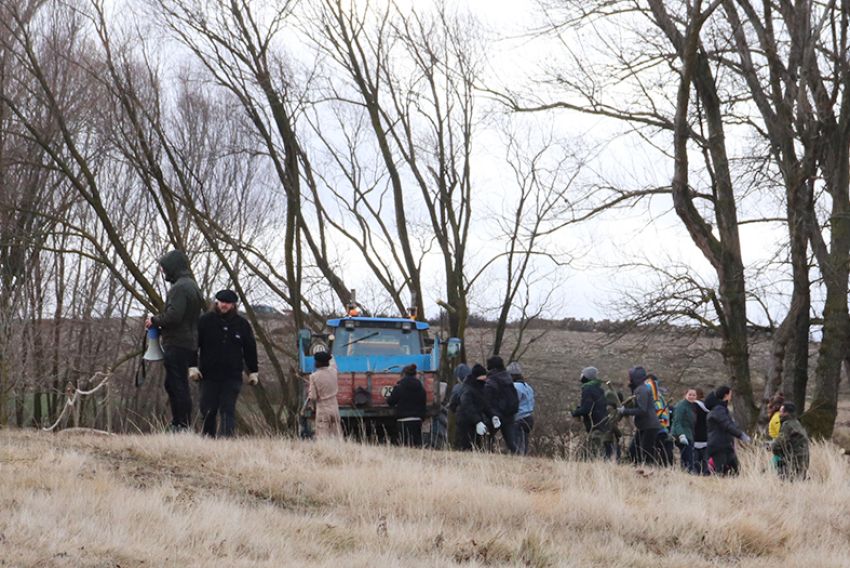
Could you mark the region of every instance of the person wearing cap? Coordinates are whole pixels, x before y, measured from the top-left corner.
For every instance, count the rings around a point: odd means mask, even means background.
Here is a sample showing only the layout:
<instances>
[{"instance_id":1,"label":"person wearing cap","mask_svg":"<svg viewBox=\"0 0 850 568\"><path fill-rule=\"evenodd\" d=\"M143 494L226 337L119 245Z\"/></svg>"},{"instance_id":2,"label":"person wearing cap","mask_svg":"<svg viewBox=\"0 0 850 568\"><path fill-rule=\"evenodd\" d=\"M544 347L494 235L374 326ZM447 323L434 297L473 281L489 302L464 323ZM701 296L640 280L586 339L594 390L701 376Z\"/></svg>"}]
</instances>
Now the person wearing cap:
<instances>
[{"instance_id":1,"label":"person wearing cap","mask_svg":"<svg viewBox=\"0 0 850 568\"><path fill-rule=\"evenodd\" d=\"M324 351L314 354L316 369L309 377L308 397L305 404L314 406L315 421L316 425L315 432L316 438L337 438L342 435L341 422L337 397L338 393L338 374L336 366L330 353Z\"/></svg>"},{"instance_id":2,"label":"person wearing cap","mask_svg":"<svg viewBox=\"0 0 850 568\"><path fill-rule=\"evenodd\" d=\"M585 449L585 454L588 459L595 459L604 457L604 438L609 429L608 404L601 382L598 377L598 369L591 366L583 369L580 374L581 390L581 402L572 412L572 416L582 418L587 435L587 441Z\"/></svg>"},{"instance_id":3,"label":"person wearing cap","mask_svg":"<svg viewBox=\"0 0 850 568\"><path fill-rule=\"evenodd\" d=\"M533 415L535 402L534 397L534 389L525 381L522 368L519 362L512 362L507 365L507 370L513 381L513 385L517 392L519 403L519 409L514 417L513 425L514 437L518 455L528 455L528 440L534 424L534 419Z\"/></svg>"},{"instance_id":4,"label":"person wearing cap","mask_svg":"<svg viewBox=\"0 0 850 568\"><path fill-rule=\"evenodd\" d=\"M657 463L655 448L656 441L662 427L656 412L655 402L651 387L648 383L649 377L643 366L635 366L628 371L629 386L633 394L633 404L628 407L624 404L618 408L618 413L622 416L633 416L635 431L630 450L633 460L637 463L647 465L653 465Z\"/></svg>"},{"instance_id":5,"label":"person wearing cap","mask_svg":"<svg viewBox=\"0 0 850 568\"><path fill-rule=\"evenodd\" d=\"M413 363L402 368L402 377L393 388L387 398L388 406L396 408L396 415L398 439L398 443L405 446L422 448L422 422L427 413L426 400L426 391L417 373L417 366Z\"/></svg>"},{"instance_id":6,"label":"person wearing cap","mask_svg":"<svg viewBox=\"0 0 850 568\"><path fill-rule=\"evenodd\" d=\"M487 409L484 391L487 374L486 368L479 364L475 364L464 380L464 387L461 393L457 398L453 398L449 406L449 410L455 413L456 420L454 442L454 448L460 450L471 450L475 448L483 448L484 437L488 432L488 424L492 421Z\"/></svg>"},{"instance_id":7,"label":"person wearing cap","mask_svg":"<svg viewBox=\"0 0 850 568\"><path fill-rule=\"evenodd\" d=\"M770 448L774 455L778 457L777 470L781 478L791 480L802 480L806 478L809 462L809 440L805 429L796 417L796 408L793 403L785 402L780 408L780 429L778 435L770 444Z\"/></svg>"},{"instance_id":8,"label":"person wearing cap","mask_svg":"<svg viewBox=\"0 0 850 568\"><path fill-rule=\"evenodd\" d=\"M235 432L235 416L236 404L243 382L243 374L247 372L245 382L255 386L258 381L258 360L256 340L250 323L237 312L238 296L233 290L221 290L216 294L213 309L201 316L198 326L199 367L192 367L189 371L190 378L200 382L201 400L201 412L203 420L203 434L212 437L232 437Z\"/></svg>"},{"instance_id":9,"label":"person wearing cap","mask_svg":"<svg viewBox=\"0 0 850 568\"><path fill-rule=\"evenodd\" d=\"M188 430L192 413L192 401L188 379L189 368L196 366L198 343L198 323L206 301L191 273L189 259L183 251L173 250L160 257L159 263L161 271L166 281L171 285L166 295L165 306L162 312L146 319L145 329L154 328L159 329L164 358L165 378L164 387L168 395L172 418L169 430L173 432L184 432Z\"/></svg>"}]
</instances>

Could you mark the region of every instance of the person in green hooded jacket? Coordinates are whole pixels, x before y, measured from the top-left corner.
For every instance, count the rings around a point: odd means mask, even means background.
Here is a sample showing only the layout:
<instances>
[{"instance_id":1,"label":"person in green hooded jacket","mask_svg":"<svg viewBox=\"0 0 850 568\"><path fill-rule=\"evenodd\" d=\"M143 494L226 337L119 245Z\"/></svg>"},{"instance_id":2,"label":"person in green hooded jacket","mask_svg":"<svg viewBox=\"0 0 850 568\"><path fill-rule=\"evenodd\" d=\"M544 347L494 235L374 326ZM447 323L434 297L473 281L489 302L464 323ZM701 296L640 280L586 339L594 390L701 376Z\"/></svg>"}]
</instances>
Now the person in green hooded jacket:
<instances>
[{"instance_id":1,"label":"person in green hooded jacket","mask_svg":"<svg viewBox=\"0 0 850 568\"><path fill-rule=\"evenodd\" d=\"M794 404L787 402L780 407L780 420L781 424L779 434L770 444L770 449L778 458L777 469L781 478L792 480L802 480L806 478L809 462L809 441L806 431L796 416L796 408Z\"/></svg>"},{"instance_id":2,"label":"person in green hooded jacket","mask_svg":"<svg viewBox=\"0 0 850 568\"><path fill-rule=\"evenodd\" d=\"M199 288L190 271L189 259L183 251L173 250L161 257L159 263L166 281L172 284L167 293L165 308L161 313L146 319L145 328L155 327L159 329L164 357L165 375L165 389L168 395L172 414L171 431L186 431L191 423L192 403L188 380L189 367L197 367L198 331L198 321L204 308L205 301Z\"/></svg>"},{"instance_id":3,"label":"person in green hooded jacket","mask_svg":"<svg viewBox=\"0 0 850 568\"><path fill-rule=\"evenodd\" d=\"M609 430L608 403L601 382L598 378L598 370L594 367L587 367L582 370L580 378L581 384L581 400L579 406L572 411L572 417L582 417L587 434L586 454L588 458L593 459L605 456L605 449L604 445L605 437Z\"/></svg>"}]
</instances>

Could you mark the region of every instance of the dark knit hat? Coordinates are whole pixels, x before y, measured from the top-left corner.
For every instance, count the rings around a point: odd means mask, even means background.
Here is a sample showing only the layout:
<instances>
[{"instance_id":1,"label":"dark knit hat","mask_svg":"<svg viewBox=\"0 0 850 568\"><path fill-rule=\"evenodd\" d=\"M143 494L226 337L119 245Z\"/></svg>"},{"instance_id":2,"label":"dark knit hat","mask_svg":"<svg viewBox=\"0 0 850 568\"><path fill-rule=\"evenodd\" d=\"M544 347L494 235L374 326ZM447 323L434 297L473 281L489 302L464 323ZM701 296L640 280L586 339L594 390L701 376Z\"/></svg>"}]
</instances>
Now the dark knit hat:
<instances>
[{"instance_id":1,"label":"dark knit hat","mask_svg":"<svg viewBox=\"0 0 850 568\"><path fill-rule=\"evenodd\" d=\"M503 359L499 356L493 356L488 359L486 364L487 370L505 370L505 365Z\"/></svg>"},{"instance_id":2,"label":"dark knit hat","mask_svg":"<svg viewBox=\"0 0 850 568\"><path fill-rule=\"evenodd\" d=\"M325 351L322 351L315 354L314 358L316 363L317 368L327 367L332 357L331 354Z\"/></svg>"},{"instance_id":3,"label":"dark knit hat","mask_svg":"<svg viewBox=\"0 0 850 568\"><path fill-rule=\"evenodd\" d=\"M215 298L218 302L233 304L238 303L238 296L234 291L229 289L225 289L220 291L216 293Z\"/></svg>"},{"instance_id":4,"label":"dark knit hat","mask_svg":"<svg viewBox=\"0 0 850 568\"><path fill-rule=\"evenodd\" d=\"M637 366L630 369L628 373L629 379L629 385L633 388L637 387L645 381L647 377L647 373L645 369L641 366Z\"/></svg>"},{"instance_id":5,"label":"dark knit hat","mask_svg":"<svg viewBox=\"0 0 850 568\"><path fill-rule=\"evenodd\" d=\"M796 413L796 407L793 403L789 402L787 402L782 405L782 408L784 408L786 413L790 415L795 415Z\"/></svg>"},{"instance_id":6,"label":"dark knit hat","mask_svg":"<svg viewBox=\"0 0 850 568\"><path fill-rule=\"evenodd\" d=\"M487 370L480 364L475 364L470 371L469 376L475 379L486 376Z\"/></svg>"}]
</instances>

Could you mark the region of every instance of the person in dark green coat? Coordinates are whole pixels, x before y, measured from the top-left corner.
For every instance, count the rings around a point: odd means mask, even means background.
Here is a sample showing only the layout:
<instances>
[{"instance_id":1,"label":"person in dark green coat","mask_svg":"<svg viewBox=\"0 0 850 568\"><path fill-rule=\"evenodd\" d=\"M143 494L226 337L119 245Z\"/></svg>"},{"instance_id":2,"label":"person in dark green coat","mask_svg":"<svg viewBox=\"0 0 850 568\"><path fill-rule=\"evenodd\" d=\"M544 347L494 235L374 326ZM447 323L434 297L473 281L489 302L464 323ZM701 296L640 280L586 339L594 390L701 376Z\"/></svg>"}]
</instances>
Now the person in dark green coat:
<instances>
[{"instance_id":1,"label":"person in dark green coat","mask_svg":"<svg viewBox=\"0 0 850 568\"><path fill-rule=\"evenodd\" d=\"M790 480L802 480L806 478L809 461L809 441L805 429L796 417L796 408L791 402L783 404L780 410L780 419L781 423L779 436L770 443L770 449L779 459L777 466L780 477Z\"/></svg>"},{"instance_id":2,"label":"person in dark green coat","mask_svg":"<svg viewBox=\"0 0 850 568\"><path fill-rule=\"evenodd\" d=\"M680 459L681 467L687 471L692 471L693 467L693 455L695 416L694 405L697 398L697 394L696 389L691 388L686 391L685 398L676 405L673 411L671 430L671 434L677 447L680 449Z\"/></svg>"},{"instance_id":3,"label":"person in dark green coat","mask_svg":"<svg viewBox=\"0 0 850 568\"><path fill-rule=\"evenodd\" d=\"M183 251L172 250L160 259L159 264L167 282L172 284L167 293L165 306L163 312L147 319L145 323L146 328L154 327L160 330L162 348L164 353L165 379L165 389L168 395L172 413L171 431L186 431L191 423L192 403L188 380L189 368L197 367L198 333L198 323L205 304L204 298L191 273L189 259Z\"/></svg>"}]
</instances>

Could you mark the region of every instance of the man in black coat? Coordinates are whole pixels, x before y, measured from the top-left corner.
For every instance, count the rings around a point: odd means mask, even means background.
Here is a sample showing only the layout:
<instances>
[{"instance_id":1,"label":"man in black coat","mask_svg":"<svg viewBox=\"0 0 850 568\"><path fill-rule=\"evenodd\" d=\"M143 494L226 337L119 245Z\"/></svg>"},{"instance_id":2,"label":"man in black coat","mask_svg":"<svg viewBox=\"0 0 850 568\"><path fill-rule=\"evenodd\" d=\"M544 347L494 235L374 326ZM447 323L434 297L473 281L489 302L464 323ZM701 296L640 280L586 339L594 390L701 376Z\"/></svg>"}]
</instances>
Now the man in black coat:
<instances>
[{"instance_id":1,"label":"man in black coat","mask_svg":"<svg viewBox=\"0 0 850 568\"><path fill-rule=\"evenodd\" d=\"M487 409L484 391L487 372L481 364L475 364L464 381L461 394L457 397L453 397L449 406L449 410L455 413L456 422L454 442L454 448L460 450L470 450L474 447L481 447L481 441L488 430L487 425L491 420L491 416Z\"/></svg>"},{"instance_id":2,"label":"man in black coat","mask_svg":"<svg viewBox=\"0 0 850 568\"><path fill-rule=\"evenodd\" d=\"M422 383L417 376L417 367L414 363L405 367L402 371L402 377L394 387L387 398L388 405L396 408L398 440L399 444L418 448L422 447L422 421L426 414L426 392Z\"/></svg>"},{"instance_id":3,"label":"man in black coat","mask_svg":"<svg viewBox=\"0 0 850 568\"><path fill-rule=\"evenodd\" d=\"M198 346L198 322L205 303L204 297L191 274L188 257L183 251L173 250L161 257L159 264L167 282L172 284L166 295L166 304L163 312L147 319L145 323L146 328L154 327L160 330L164 358L165 376L164 386L168 396L172 414L171 431L176 432L186 431L191 421L192 403L188 380L188 369L196 364L196 354Z\"/></svg>"},{"instance_id":4,"label":"man in black coat","mask_svg":"<svg viewBox=\"0 0 850 568\"><path fill-rule=\"evenodd\" d=\"M519 408L519 400L517 392L513 384L513 379L506 369L503 359L497 355L487 359L487 367L488 373L484 391L487 404L489 409L492 414L491 423L494 431L501 429L508 451L517 454L517 447L514 435L514 418Z\"/></svg>"},{"instance_id":5,"label":"man in black coat","mask_svg":"<svg viewBox=\"0 0 850 568\"><path fill-rule=\"evenodd\" d=\"M200 367L190 369L190 379L200 380L201 396L201 411L203 418L203 434L214 438L217 433L217 415L221 414L221 423L217 434L224 437L234 436L236 403L243 381L243 371L248 370L248 384L256 385L258 381L258 363L256 342L250 323L237 313L238 296L231 290L222 290L216 294L214 308L201 317L198 328L200 359Z\"/></svg>"},{"instance_id":6,"label":"man in black coat","mask_svg":"<svg viewBox=\"0 0 850 568\"><path fill-rule=\"evenodd\" d=\"M732 389L725 385L718 388L715 393L718 402L710 411L707 417L707 430L708 434L707 451L709 459L713 461L715 473L720 475L737 474L739 470L739 465L735 450L734 442L736 438L746 443L751 441L750 437L739 428L730 414L728 409L728 405L732 398Z\"/></svg>"}]
</instances>

